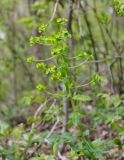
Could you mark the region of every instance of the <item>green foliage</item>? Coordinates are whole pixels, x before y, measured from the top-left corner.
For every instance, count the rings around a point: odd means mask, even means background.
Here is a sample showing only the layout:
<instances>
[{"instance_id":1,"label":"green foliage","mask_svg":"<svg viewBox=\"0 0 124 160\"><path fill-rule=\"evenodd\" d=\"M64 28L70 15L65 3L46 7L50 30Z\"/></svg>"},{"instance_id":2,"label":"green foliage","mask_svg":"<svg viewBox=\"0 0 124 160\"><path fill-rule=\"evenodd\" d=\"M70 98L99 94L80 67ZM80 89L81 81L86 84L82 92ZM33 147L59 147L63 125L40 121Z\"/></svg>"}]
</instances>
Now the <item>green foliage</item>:
<instances>
[{"instance_id":1,"label":"green foliage","mask_svg":"<svg viewBox=\"0 0 124 160\"><path fill-rule=\"evenodd\" d=\"M35 57L33 56L28 58L27 57L27 62L32 64L33 63L35 62Z\"/></svg>"},{"instance_id":2,"label":"green foliage","mask_svg":"<svg viewBox=\"0 0 124 160\"><path fill-rule=\"evenodd\" d=\"M46 68L46 64L42 63L38 63L37 62L36 67L40 72L43 72Z\"/></svg>"},{"instance_id":3,"label":"green foliage","mask_svg":"<svg viewBox=\"0 0 124 160\"><path fill-rule=\"evenodd\" d=\"M124 16L124 1L122 0L114 0L114 3L115 9L120 16Z\"/></svg>"},{"instance_id":4,"label":"green foliage","mask_svg":"<svg viewBox=\"0 0 124 160\"><path fill-rule=\"evenodd\" d=\"M36 87L39 92L43 92L46 88L43 84L38 84L37 87Z\"/></svg>"},{"instance_id":5,"label":"green foliage","mask_svg":"<svg viewBox=\"0 0 124 160\"><path fill-rule=\"evenodd\" d=\"M110 19L109 14L108 14L105 12L101 12L99 16L98 17L99 20L102 24L107 25L110 23Z\"/></svg>"},{"instance_id":6,"label":"green foliage","mask_svg":"<svg viewBox=\"0 0 124 160\"><path fill-rule=\"evenodd\" d=\"M75 95L73 98L74 100L86 102L91 100L93 99L89 96L81 95Z\"/></svg>"},{"instance_id":7,"label":"green foliage","mask_svg":"<svg viewBox=\"0 0 124 160\"><path fill-rule=\"evenodd\" d=\"M38 29L39 34L40 33L44 33L46 30L48 25L42 24Z\"/></svg>"}]
</instances>

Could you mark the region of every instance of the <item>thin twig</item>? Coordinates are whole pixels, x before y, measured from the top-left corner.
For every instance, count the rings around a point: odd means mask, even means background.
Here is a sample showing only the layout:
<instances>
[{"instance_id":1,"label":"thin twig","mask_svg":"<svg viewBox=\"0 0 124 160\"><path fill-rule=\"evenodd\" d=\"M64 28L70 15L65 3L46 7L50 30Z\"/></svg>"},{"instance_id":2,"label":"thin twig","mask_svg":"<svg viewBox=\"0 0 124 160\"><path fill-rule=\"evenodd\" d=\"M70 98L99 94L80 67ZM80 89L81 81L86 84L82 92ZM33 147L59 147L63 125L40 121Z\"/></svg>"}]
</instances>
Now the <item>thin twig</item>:
<instances>
[{"instance_id":1,"label":"thin twig","mask_svg":"<svg viewBox=\"0 0 124 160\"><path fill-rule=\"evenodd\" d=\"M39 106L34 115L34 118L36 118L41 110L47 103L49 100L46 101L42 104ZM33 123L31 127L31 131L30 132L34 129L35 125L35 123Z\"/></svg>"},{"instance_id":2,"label":"thin twig","mask_svg":"<svg viewBox=\"0 0 124 160\"><path fill-rule=\"evenodd\" d=\"M116 56L112 56L110 57L97 60L91 60L83 61L83 62L79 64L79 67L80 67L82 63L82 65L85 64L91 64L98 63L102 63L106 61L114 59L112 60L116 59L115 60L117 59L124 58L124 55L114 55ZM47 59L41 60L36 60L33 62L42 62L47 61L54 58L54 56ZM11 62L12 61L13 63L12 59L0 59L0 61L7 61ZM26 60L22 59L20 60L24 62L22 63L25 64L23 63L28 63ZM74 56L76 57L72 57L69 59L77 58L80 56ZM76 67L77 69L78 66L73 66L69 68L75 68ZM16 64L21 64L22 62L18 62L20 63L16 62L18 63Z\"/></svg>"},{"instance_id":3,"label":"thin twig","mask_svg":"<svg viewBox=\"0 0 124 160\"><path fill-rule=\"evenodd\" d=\"M49 20L49 24L52 22L56 14L57 9L59 0L56 0L53 13L51 19Z\"/></svg>"},{"instance_id":4,"label":"thin twig","mask_svg":"<svg viewBox=\"0 0 124 160\"><path fill-rule=\"evenodd\" d=\"M60 152L58 152L58 157L62 160L67 160L67 158L63 156L62 156Z\"/></svg>"},{"instance_id":5,"label":"thin twig","mask_svg":"<svg viewBox=\"0 0 124 160\"><path fill-rule=\"evenodd\" d=\"M81 66L87 62L87 61L88 60L84 61L78 65L76 66L68 67L72 69L77 68Z\"/></svg>"},{"instance_id":6,"label":"thin twig","mask_svg":"<svg viewBox=\"0 0 124 160\"><path fill-rule=\"evenodd\" d=\"M45 142L49 144L49 140L48 139L52 134L56 128L56 127L60 121L58 117L57 116L57 120L53 126L51 130L46 137L44 141Z\"/></svg>"},{"instance_id":7,"label":"thin twig","mask_svg":"<svg viewBox=\"0 0 124 160\"><path fill-rule=\"evenodd\" d=\"M124 58L124 56L120 56L119 55L115 56L107 58L97 60L93 60L89 61L88 60L81 62L83 63L78 64L80 65L69 67L73 69L74 68L80 67L81 66L85 64L85 65L88 64L101 63L105 62L109 60L116 59Z\"/></svg>"},{"instance_id":8,"label":"thin twig","mask_svg":"<svg viewBox=\"0 0 124 160\"><path fill-rule=\"evenodd\" d=\"M93 53L95 60L98 60L98 56L96 50L95 42L92 31L90 22L86 13L87 1L85 0L83 1L82 0L80 4L84 15L84 17L87 27L89 34L89 36L91 40L93 51ZM98 63L94 64L96 65L96 72L99 72L99 67ZM84 2L84 4L82 3ZM85 4L85 6L83 5Z\"/></svg>"},{"instance_id":9,"label":"thin twig","mask_svg":"<svg viewBox=\"0 0 124 160\"><path fill-rule=\"evenodd\" d=\"M79 88L87 86L92 83L91 81L85 84L80 85L74 88Z\"/></svg>"},{"instance_id":10,"label":"thin twig","mask_svg":"<svg viewBox=\"0 0 124 160\"><path fill-rule=\"evenodd\" d=\"M35 60L35 62L43 62L48 61L56 57L57 56L53 56L51 57L46 59L40 60Z\"/></svg>"},{"instance_id":11,"label":"thin twig","mask_svg":"<svg viewBox=\"0 0 124 160\"><path fill-rule=\"evenodd\" d=\"M83 38L83 32L81 24L80 11L80 0L77 0L77 15L78 25L81 38L82 36Z\"/></svg>"}]
</instances>

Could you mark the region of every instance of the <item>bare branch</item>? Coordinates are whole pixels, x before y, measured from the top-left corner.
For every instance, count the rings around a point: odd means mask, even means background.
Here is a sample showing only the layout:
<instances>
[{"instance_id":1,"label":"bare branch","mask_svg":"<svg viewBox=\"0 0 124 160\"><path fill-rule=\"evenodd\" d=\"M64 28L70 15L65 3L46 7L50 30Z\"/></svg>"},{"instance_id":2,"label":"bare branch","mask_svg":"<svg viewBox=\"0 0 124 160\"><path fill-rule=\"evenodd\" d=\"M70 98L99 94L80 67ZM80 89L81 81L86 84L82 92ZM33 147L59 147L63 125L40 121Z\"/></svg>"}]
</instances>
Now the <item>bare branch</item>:
<instances>
[{"instance_id":1,"label":"bare branch","mask_svg":"<svg viewBox=\"0 0 124 160\"><path fill-rule=\"evenodd\" d=\"M50 24L53 20L56 14L57 9L59 0L56 0L53 12L51 19L50 18L49 22Z\"/></svg>"}]
</instances>

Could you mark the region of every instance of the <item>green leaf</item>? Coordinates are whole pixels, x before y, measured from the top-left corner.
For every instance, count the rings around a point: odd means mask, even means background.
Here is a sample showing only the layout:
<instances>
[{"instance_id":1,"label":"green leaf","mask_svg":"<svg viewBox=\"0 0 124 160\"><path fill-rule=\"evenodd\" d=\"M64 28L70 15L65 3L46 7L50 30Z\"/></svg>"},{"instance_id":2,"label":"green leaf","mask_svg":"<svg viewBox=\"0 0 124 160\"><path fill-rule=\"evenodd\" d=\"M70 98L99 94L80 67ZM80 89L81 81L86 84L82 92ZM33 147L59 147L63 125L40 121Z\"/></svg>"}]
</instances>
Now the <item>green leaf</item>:
<instances>
[{"instance_id":1,"label":"green leaf","mask_svg":"<svg viewBox=\"0 0 124 160\"><path fill-rule=\"evenodd\" d=\"M44 92L42 91L46 90L46 86L40 83L36 86L36 89L40 92Z\"/></svg>"},{"instance_id":2,"label":"green leaf","mask_svg":"<svg viewBox=\"0 0 124 160\"><path fill-rule=\"evenodd\" d=\"M115 138L114 141L115 144L118 145L119 149L122 149L122 143L120 139L121 138Z\"/></svg>"},{"instance_id":3,"label":"green leaf","mask_svg":"<svg viewBox=\"0 0 124 160\"><path fill-rule=\"evenodd\" d=\"M45 70L46 68L46 64L44 63L37 63L36 66L37 69L41 72Z\"/></svg>"},{"instance_id":4,"label":"green leaf","mask_svg":"<svg viewBox=\"0 0 124 160\"><path fill-rule=\"evenodd\" d=\"M115 9L120 16L124 16L124 1L120 0L113 0Z\"/></svg>"},{"instance_id":5,"label":"green leaf","mask_svg":"<svg viewBox=\"0 0 124 160\"><path fill-rule=\"evenodd\" d=\"M39 34L40 33L44 33L47 29L47 26L49 25L46 24L42 24L38 29Z\"/></svg>"},{"instance_id":6,"label":"green leaf","mask_svg":"<svg viewBox=\"0 0 124 160\"><path fill-rule=\"evenodd\" d=\"M35 57L33 56L28 58L27 57L27 62L31 64L33 64L35 61Z\"/></svg>"},{"instance_id":7,"label":"green leaf","mask_svg":"<svg viewBox=\"0 0 124 160\"><path fill-rule=\"evenodd\" d=\"M87 102L92 100L93 99L89 96L83 95L78 94L78 95L73 96L73 99L78 101Z\"/></svg>"},{"instance_id":8,"label":"green leaf","mask_svg":"<svg viewBox=\"0 0 124 160\"><path fill-rule=\"evenodd\" d=\"M56 142L53 146L53 152L56 157L58 154L59 149L58 148L58 144Z\"/></svg>"}]
</instances>

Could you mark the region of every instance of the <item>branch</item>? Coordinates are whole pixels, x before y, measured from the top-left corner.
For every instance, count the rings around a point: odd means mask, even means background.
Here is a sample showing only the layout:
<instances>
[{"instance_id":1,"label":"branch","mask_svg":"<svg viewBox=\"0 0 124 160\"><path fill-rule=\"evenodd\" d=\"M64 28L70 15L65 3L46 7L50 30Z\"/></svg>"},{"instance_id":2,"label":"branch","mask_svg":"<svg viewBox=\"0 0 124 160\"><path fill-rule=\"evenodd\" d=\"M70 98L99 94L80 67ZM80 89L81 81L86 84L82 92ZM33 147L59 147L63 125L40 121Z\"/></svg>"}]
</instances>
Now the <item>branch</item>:
<instances>
[{"instance_id":1,"label":"branch","mask_svg":"<svg viewBox=\"0 0 124 160\"><path fill-rule=\"evenodd\" d=\"M78 24L79 28L80 36L83 37L83 32L81 24L80 10L80 0L77 0L77 16Z\"/></svg>"},{"instance_id":2,"label":"branch","mask_svg":"<svg viewBox=\"0 0 124 160\"><path fill-rule=\"evenodd\" d=\"M46 59L40 60L35 60L35 62L43 62L48 61L56 57L57 56L53 56L51 57Z\"/></svg>"},{"instance_id":3,"label":"branch","mask_svg":"<svg viewBox=\"0 0 124 160\"><path fill-rule=\"evenodd\" d=\"M49 142L48 138L51 136L59 122L60 122L59 118L57 118L57 120L53 126L51 130L46 137L44 141L45 142L49 144Z\"/></svg>"},{"instance_id":4,"label":"branch","mask_svg":"<svg viewBox=\"0 0 124 160\"><path fill-rule=\"evenodd\" d=\"M68 20L67 29L70 34L72 34L72 24L73 16L72 18L73 10L73 1L72 0L68 0Z\"/></svg>"},{"instance_id":5,"label":"branch","mask_svg":"<svg viewBox=\"0 0 124 160\"><path fill-rule=\"evenodd\" d=\"M95 45L95 41L92 33L91 26L91 25L87 16L86 11L87 3L88 2L84 1L85 5L85 7L82 1L81 2L80 4L84 15L84 17L87 27L89 34L89 36L91 40L93 51L94 56L95 60L98 60L98 58ZM96 70L98 73L99 70L99 66L97 62L96 64Z\"/></svg>"},{"instance_id":6,"label":"branch","mask_svg":"<svg viewBox=\"0 0 124 160\"><path fill-rule=\"evenodd\" d=\"M56 14L57 9L59 0L56 0L53 13L51 19L49 20L49 24L52 22Z\"/></svg>"}]
</instances>

